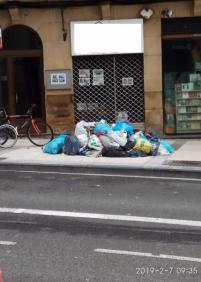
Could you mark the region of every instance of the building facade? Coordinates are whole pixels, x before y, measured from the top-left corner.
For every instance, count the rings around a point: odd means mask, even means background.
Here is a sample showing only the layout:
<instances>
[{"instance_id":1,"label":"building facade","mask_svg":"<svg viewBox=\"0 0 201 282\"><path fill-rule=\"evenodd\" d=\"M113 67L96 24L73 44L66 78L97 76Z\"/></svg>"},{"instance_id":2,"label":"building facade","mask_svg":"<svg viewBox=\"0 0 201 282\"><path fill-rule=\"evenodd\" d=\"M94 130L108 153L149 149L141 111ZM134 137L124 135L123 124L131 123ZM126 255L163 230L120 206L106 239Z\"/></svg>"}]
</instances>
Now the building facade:
<instances>
[{"instance_id":1,"label":"building facade","mask_svg":"<svg viewBox=\"0 0 201 282\"><path fill-rule=\"evenodd\" d=\"M201 24L201 0L167 2L163 1L146 1L142 4L137 3L142 1L68 1L19 1L12 5L11 1L0 1L0 22L3 46L0 50L0 104L12 112L21 113L31 104L38 104L40 113L57 132L73 130L76 122L81 119L90 120L104 118L111 122L117 112L127 112L131 121L140 125L144 125L146 129L170 136L188 134L194 135L201 133L201 81L200 73L201 69ZM85 21L126 20L143 18L143 36L144 52L140 54L129 54L98 56L72 56L71 33L70 22ZM85 81L88 74L101 80L103 85L83 85L81 81Z\"/></svg>"}]
</instances>

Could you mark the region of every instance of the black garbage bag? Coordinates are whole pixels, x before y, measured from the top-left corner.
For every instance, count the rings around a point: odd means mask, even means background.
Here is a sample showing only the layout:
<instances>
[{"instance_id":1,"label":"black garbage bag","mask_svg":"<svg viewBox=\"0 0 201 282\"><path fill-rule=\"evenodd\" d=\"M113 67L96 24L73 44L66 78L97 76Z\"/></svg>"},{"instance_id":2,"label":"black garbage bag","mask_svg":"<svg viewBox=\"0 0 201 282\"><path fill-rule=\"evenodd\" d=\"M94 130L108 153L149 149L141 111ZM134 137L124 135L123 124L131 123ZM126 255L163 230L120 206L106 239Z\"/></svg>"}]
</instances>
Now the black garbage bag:
<instances>
[{"instance_id":1,"label":"black garbage bag","mask_svg":"<svg viewBox=\"0 0 201 282\"><path fill-rule=\"evenodd\" d=\"M144 152L134 149L133 149L129 151L129 154L133 157L146 157L149 155Z\"/></svg>"},{"instance_id":2,"label":"black garbage bag","mask_svg":"<svg viewBox=\"0 0 201 282\"><path fill-rule=\"evenodd\" d=\"M121 148L108 148L104 147L102 150L102 156L105 157L129 157L131 156L130 153L125 151Z\"/></svg>"},{"instance_id":3,"label":"black garbage bag","mask_svg":"<svg viewBox=\"0 0 201 282\"><path fill-rule=\"evenodd\" d=\"M133 150L133 148L135 144L135 142L131 141L127 141L126 145L124 147L120 147L125 151L130 151L132 148Z\"/></svg>"}]
</instances>

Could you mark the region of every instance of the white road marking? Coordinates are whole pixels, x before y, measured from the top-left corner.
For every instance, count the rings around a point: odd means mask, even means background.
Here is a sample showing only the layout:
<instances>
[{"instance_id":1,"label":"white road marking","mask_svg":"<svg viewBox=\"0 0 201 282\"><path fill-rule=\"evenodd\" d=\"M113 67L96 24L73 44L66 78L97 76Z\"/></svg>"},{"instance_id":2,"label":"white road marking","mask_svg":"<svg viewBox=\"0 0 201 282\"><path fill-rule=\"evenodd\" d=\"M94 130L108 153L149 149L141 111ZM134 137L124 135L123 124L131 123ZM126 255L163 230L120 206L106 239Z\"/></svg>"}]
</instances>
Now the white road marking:
<instances>
[{"instance_id":1,"label":"white road marking","mask_svg":"<svg viewBox=\"0 0 201 282\"><path fill-rule=\"evenodd\" d=\"M45 210L31 209L15 208L11 208L1 207L0 209L0 213L22 214L30 215L49 216L61 217L72 218L81 218L90 219L109 220L119 221L138 222L144 222L158 224L178 225L196 227L201 227L201 221L186 220L178 219L161 218L147 217L134 216L126 215L103 214L94 213L72 212L65 211Z\"/></svg>"},{"instance_id":2,"label":"white road marking","mask_svg":"<svg viewBox=\"0 0 201 282\"><path fill-rule=\"evenodd\" d=\"M9 241L0 241L0 245L7 245L7 246L11 245L15 245L16 243L17 242Z\"/></svg>"},{"instance_id":3,"label":"white road marking","mask_svg":"<svg viewBox=\"0 0 201 282\"><path fill-rule=\"evenodd\" d=\"M88 173L83 173L69 172L65 172L47 171L36 171L32 170L28 171L24 170L0 170L0 172L7 172L26 173L44 174L48 174L67 175L88 176L93 176L97 177L98 176L107 177L126 178L130 178L149 179L154 179L167 180L188 181L192 181L201 182L201 179L193 178L188 178L170 177L155 176L137 175L128 175L120 174L118 175L114 174Z\"/></svg>"},{"instance_id":4,"label":"white road marking","mask_svg":"<svg viewBox=\"0 0 201 282\"><path fill-rule=\"evenodd\" d=\"M182 261L186 261L197 262L201 263L201 258L189 257L182 256L166 255L167 254L154 255L151 253L134 252L130 251L115 250L107 249L95 249L94 252L110 254L125 255L133 256L148 257L164 259L178 260Z\"/></svg>"}]
</instances>

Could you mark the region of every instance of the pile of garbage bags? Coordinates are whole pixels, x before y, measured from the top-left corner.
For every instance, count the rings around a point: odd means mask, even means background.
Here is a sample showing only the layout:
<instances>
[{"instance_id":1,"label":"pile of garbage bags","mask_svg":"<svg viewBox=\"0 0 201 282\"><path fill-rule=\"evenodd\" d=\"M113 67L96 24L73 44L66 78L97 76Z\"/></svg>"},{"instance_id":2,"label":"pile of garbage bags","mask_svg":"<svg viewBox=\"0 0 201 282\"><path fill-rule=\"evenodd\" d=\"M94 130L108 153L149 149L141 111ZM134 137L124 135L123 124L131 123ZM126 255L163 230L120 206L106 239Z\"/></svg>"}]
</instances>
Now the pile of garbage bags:
<instances>
[{"instance_id":1,"label":"pile of garbage bags","mask_svg":"<svg viewBox=\"0 0 201 282\"><path fill-rule=\"evenodd\" d=\"M112 125L108 124L104 119L99 122L89 122L81 121L77 123L74 134L65 133L58 136L43 147L43 152L51 154L56 154L63 153L67 155L81 155L98 157L96 156L113 157L141 157L161 155L166 155L171 153L175 150L167 140L160 140L159 136L155 133L135 130L132 124L127 121L118 121Z\"/></svg>"}]
</instances>

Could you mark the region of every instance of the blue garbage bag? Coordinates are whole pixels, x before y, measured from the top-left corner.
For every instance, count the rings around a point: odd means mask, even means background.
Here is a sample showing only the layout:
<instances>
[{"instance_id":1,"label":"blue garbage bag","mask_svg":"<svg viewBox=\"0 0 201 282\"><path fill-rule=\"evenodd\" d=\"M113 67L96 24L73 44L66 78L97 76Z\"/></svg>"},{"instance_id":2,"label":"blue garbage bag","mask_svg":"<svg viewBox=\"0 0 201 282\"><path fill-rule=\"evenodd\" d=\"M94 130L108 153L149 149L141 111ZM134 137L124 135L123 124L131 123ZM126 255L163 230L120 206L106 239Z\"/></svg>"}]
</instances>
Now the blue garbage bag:
<instances>
[{"instance_id":1,"label":"blue garbage bag","mask_svg":"<svg viewBox=\"0 0 201 282\"><path fill-rule=\"evenodd\" d=\"M53 154L57 154L62 153L62 147L63 149L65 139L68 134L62 134L52 140L43 147L43 152L46 153Z\"/></svg>"},{"instance_id":2,"label":"blue garbage bag","mask_svg":"<svg viewBox=\"0 0 201 282\"><path fill-rule=\"evenodd\" d=\"M169 142L165 140L161 140L160 143L169 153L173 153L174 152L174 148L173 147Z\"/></svg>"},{"instance_id":3,"label":"blue garbage bag","mask_svg":"<svg viewBox=\"0 0 201 282\"><path fill-rule=\"evenodd\" d=\"M112 129L114 130L112 131L119 131L123 130L127 132L128 137L132 135L134 133L134 129L132 125L128 122L124 121L117 121Z\"/></svg>"},{"instance_id":4,"label":"blue garbage bag","mask_svg":"<svg viewBox=\"0 0 201 282\"><path fill-rule=\"evenodd\" d=\"M112 129L108 123L106 122L100 122L96 123L96 124L93 130L94 133L100 133L107 134L107 133L112 131Z\"/></svg>"}]
</instances>

